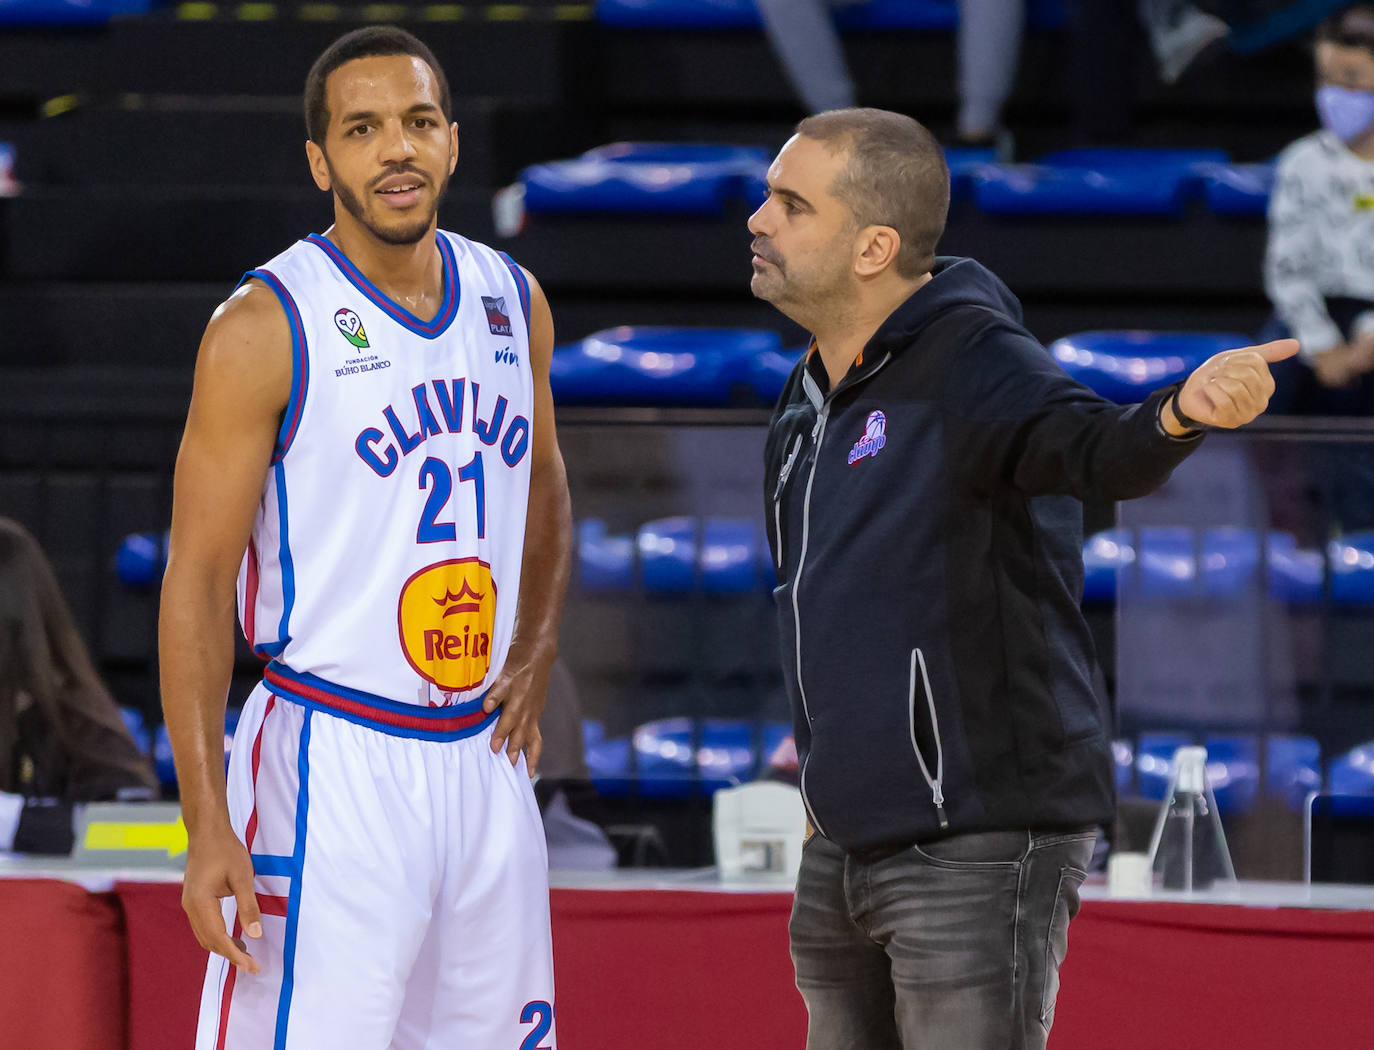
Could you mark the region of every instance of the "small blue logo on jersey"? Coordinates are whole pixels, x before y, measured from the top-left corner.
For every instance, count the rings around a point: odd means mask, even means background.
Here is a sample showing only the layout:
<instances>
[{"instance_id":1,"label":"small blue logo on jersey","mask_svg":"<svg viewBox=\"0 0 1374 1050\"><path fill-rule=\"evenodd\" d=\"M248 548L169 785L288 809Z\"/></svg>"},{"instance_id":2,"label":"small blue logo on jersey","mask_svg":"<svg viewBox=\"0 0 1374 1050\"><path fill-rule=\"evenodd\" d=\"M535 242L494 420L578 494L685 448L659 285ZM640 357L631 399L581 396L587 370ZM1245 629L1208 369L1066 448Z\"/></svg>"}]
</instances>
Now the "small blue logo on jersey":
<instances>
[{"instance_id":1,"label":"small blue logo on jersey","mask_svg":"<svg viewBox=\"0 0 1374 1050\"><path fill-rule=\"evenodd\" d=\"M875 455L884 448L886 443L885 428L885 416L883 412L875 410L866 417L864 435L850 449L847 462L851 466L866 457Z\"/></svg>"},{"instance_id":2,"label":"small blue logo on jersey","mask_svg":"<svg viewBox=\"0 0 1374 1050\"><path fill-rule=\"evenodd\" d=\"M354 346L361 349L369 347L368 339L360 318L355 312L347 308L341 308L334 314L334 321L343 336Z\"/></svg>"},{"instance_id":3,"label":"small blue logo on jersey","mask_svg":"<svg viewBox=\"0 0 1374 1050\"><path fill-rule=\"evenodd\" d=\"M519 355L508 346L500 350L494 352L494 359L496 363L507 363L519 367L520 360Z\"/></svg>"},{"instance_id":4,"label":"small blue logo on jersey","mask_svg":"<svg viewBox=\"0 0 1374 1050\"><path fill-rule=\"evenodd\" d=\"M511 323L505 297L497 297L481 296L481 300L485 310L491 333L495 335L508 337L512 335Z\"/></svg>"}]
</instances>

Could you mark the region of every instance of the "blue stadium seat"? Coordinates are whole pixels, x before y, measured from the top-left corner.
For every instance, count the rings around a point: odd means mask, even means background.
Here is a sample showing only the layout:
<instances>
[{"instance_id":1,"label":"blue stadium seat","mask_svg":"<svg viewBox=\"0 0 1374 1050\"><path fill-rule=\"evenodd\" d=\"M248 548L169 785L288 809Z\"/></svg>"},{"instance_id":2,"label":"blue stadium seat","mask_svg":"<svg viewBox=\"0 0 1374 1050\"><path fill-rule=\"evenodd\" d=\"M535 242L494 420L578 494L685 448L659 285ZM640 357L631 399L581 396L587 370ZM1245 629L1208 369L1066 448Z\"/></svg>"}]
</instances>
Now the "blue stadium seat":
<instances>
[{"instance_id":1,"label":"blue stadium seat","mask_svg":"<svg viewBox=\"0 0 1374 1050\"><path fill-rule=\"evenodd\" d=\"M945 147L945 157L950 173L951 200L963 200L973 196L976 179L984 167L996 162L996 149L989 147Z\"/></svg>"},{"instance_id":2,"label":"blue stadium seat","mask_svg":"<svg viewBox=\"0 0 1374 1050\"><path fill-rule=\"evenodd\" d=\"M1330 790L1331 794L1369 796L1374 795L1374 741L1370 741L1355 748L1333 761L1330 770Z\"/></svg>"},{"instance_id":3,"label":"blue stadium seat","mask_svg":"<svg viewBox=\"0 0 1374 1050\"><path fill-rule=\"evenodd\" d=\"M758 30L762 23L753 0L595 0L596 17L601 24L619 29ZM837 24L842 31L951 31L958 26L957 4L952 0L868 0L842 6L836 13ZM1064 24L1064 12L1060 0L1028 0L1027 23L1036 29L1058 29Z\"/></svg>"},{"instance_id":4,"label":"blue stadium seat","mask_svg":"<svg viewBox=\"0 0 1374 1050\"><path fill-rule=\"evenodd\" d=\"M242 713L241 708L230 708L226 709L224 735L224 752L226 768L231 755L234 739Z\"/></svg>"},{"instance_id":5,"label":"blue stadium seat","mask_svg":"<svg viewBox=\"0 0 1374 1050\"><path fill-rule=\"evenodd\" d=\"M1296 605L1307 605L1319 603L1322 597L1325 560L1320 551L1290 546L1278 546L1271 544L1269 551L1269 592L1272 597Z\"/></svg>"},{"instance_id":6,"label":"blue stadium seat","mask_svg":"<svg viewBox=\"0 0 1374 1050\"><path fill-rule=\"evenodd\" d=\"M1283 799L1292 811L1300 812L1308 795L1321 789L1321 755L1319 743L1311 737L1294 735L1276 734L1268 737L1268 765L1265 788L1267 794Z\"/></svg>"},{"instance_id":7,"label":"blue stadium seat","mask_svg":"<svg viewBox=\"0 0 1374 1050\"><path fill-rule=\"evenodd\" d=\"M632 736L638 777L637 792L646 797L669 798L687 797L700 791L710 792L749 779L754 773L758 760L752 725L745 720L708 718L695 727L691 718L679 716L646 723L636 728ZM700 731L699 745L694 755L692 744L694 727Z\"/></svg>"},{"instance_id":8,"label":"blue stadium seat","mask_svg":"<svg viewBox=\"0 0 1374 1050\"><path fill-rule=\"evenodd\" d=\"M750 383L752 362L757 356L779 350L782 341L776 332L750 329L652 327L625 326L598 332L572 344L559 347L552 356L550 379L554 395L559 404L672 405L718 406L731 404L736 387Z\"/></svg>"},{"instance_id":9,"label":"blue stadium seat","mask_svg":"<svg viewBox=\"0 0 1374 1050\"><path fill-rule=\"evenodd\" d=\"M1115 773L1115 785L1118 795L1125 795L1130 794L1134 777L1134 750L1129 740L1113 740L1112 745L1113 760Z\"/></svg>"},{"instance_id":10,"label":"blue stadium seat","mask_svg":"<svg viewBox=\"0 0 1374 1050\"><path fill-rule=\"evenodd\" d=\"M1252 341L1244 335L1232 333L1174 333L1133 330L1101 330L1079 333L1056 340L1049 348L1055 359L1070 376L1102 396L1122 404L1140 402L1156 389L1182 380L1208 358L1221 351L1249 345Z\"/></svg>"},{"instance_id":11,"label":"blue stadium seat","mask_svg":"<svg viewBox=\"0 0 1374 1050\"><path fill-rule=\"evenodd\" d=\"M637 782L635 788L641 796L657 798L681 798L694 794L696 766L691 744L692 719L679 716L646 723L636 728L632 735Z\"/></svg>"},{"instance_id":12,"label":"blue stadium seat","mask_svg":"<svg viewBox=\"0 0 1374 1050\"><path fill-rule=\"evenodd\" d=\"M761 199L760 187L772 154L765 148L748 146L625 142L599 147L572 159L542 163L525 168L518 178L524 190L524 207L528 213L565 214L576 213L686 215L721 215L731 199L745 199L756 205Z\"/></svg>"},{"instance_id":13,"label":"blue stadium seat","mask_svg":"<svg viewBox=\"0 0 1374 1050\"><path fill-rule=\"evenodd\" d=\"M577 530L577 580L580 587L587 591L630 590L634 583L634 539L627 535L607 535L605 522L600 519L586 519L579 523Z\"/></svg>"},{"instance_id":14,"label":"blue stadium seat","mask_svg":"<svg viewBox=\"0 0 1374 1050\"><path fill-rule=\"evenodd\" d=\"M151 735L145 724L143 716L138 710L120 706L119 711L124 725L141 753L148 754L150 750L151 740Z\"/></svg>"},{"instance_id":15,"label":"blue stadium seat","mask_svg":"<svg viewBox=\"0 0 1374 1050\"><path fill-rule=\"evenodd\" d=\"M686 594L695 589L697 582L697 518L682 516L645 522L639 529L636 542L640 560L643 586L646 592L653 594Z\"/></svg>"},{"instance_id":16,"label":"blue stadium seat","mask_svg":"<svg viewBox=\"0 0 1374 1050\"><path fill-rule=\"evenodd\" d=\"M788 379L797 362L805 352L805 347L791 350L768 350L755 355L750 361L748 370L747 383L759 399L771 405L780 397Z\"/></svg>"},{"instance_id":17,"label":"blue stadium seat","mask_svg":"<svg viewBox=\"0 0 1374 1050\"><path fill-rule=\"evenodd\" d=\"M1046 154L1034 165L985 166L974 178L974 195L980 210L993 214L1024 215L1181 215L1189 198L1202 190L1201 165L1227 162L1227 153L1217 150L1139 149L1075 149Z\"/></svg>"},{"instance_id":18,"label":"blue stadium seat","mask_svg":"<svg viewBox=\"0 0 1374 1050\"><path fill-rule=\"evenodd\" d=\"M1275 181L1276 165L1272 163L1258 164L1205 164L1198 167L1208 208L1213 214L1231 217L1261 217L1266 214L1269 200Z\"/></svg>"},{"instance_id":19,"label":"blue stadium seat","mask_svg":"<svg viewBox=\"0 0 1374 1050\"><path fill-rule=\"evenodd\" d=\"M158 727L153 737L152 754L156 776L160 784L167 787L175 787L177 782L174 761L168 732L165 723Z\"/></svg>"},{"instance_id":20,"label":"blue stadium seat","mask_svg":"<svg viewBox=\"0 0 1374 1050\"><path fill-rule=\"evenodd\" d=\"M701 743L696 755L702 790L709 792L736 785L755 776L758 764L758 753L753 725L749 721L734 719L707 719L703 721Z\"/></svg>"},{"instance_id":21,"label":"blue stadium seat","mask_svg":"<svg viewBox=\"0 0 1374 1050\"><path fill-rule=\"evenodd\" d=\"M1328 546L1328 559L1332 602L1344 605L1361 605L1374 603L1374 532L1363 531L1350 534L1330 542Z\"/></svg>"},{"instance_id":22,"label":"blue stadium seat","mask_svg":"<svg viewBox=\"0 0 1374 1050\"><path fill-rule=\"evenodd\" d=\"M1207 737L1207 776L1215 796L1219 812L1228 816L1242 816L1252 810L1259 794L1259 738L1247 735L1214 735Z\"/></svg>"},{"instance_id":23,"label":"blue stadium seat","mask_svg":"<svg viewBox=\"0 0 1374 1050\"><path fill-rule=\"evenodd\" d=\"M1178 748L1194 744L1191 734L1179 732L1152 732L1140 734L1136 751L1136 765L1139 796L1148 799L1162 800L1166 794L1174 766L1174 755Z\"/></svg>"},{"instance_id":24,"label":"blue stadium seat","mask_svg":"<svg viewBox=\"0 0 1374 1050\"><path fill-rule=\"evenodd\" d=\"M142 587L160 583L166 565L168 532L158 533L133 533L126 536L121 542L116 554L116 575L119 581L128 586Z\"/></svg>"},{"instance_id":25,"label":"blue stadium seat","mask_svg":"<svg viewBox=\"0 0 1374 1050\"><path fill-rule=\"evenodd\" d=\"M765 542L757 522L741 519L706 518L702 524L700 568L702 590L711 594L742 594L759 590L758 559L757 551L759 544Z\"/></svg>"},{"instance_id":26,"label":"blue stadium seat","mask_svg":"<svg viewBox=\"0 0 1374 1050\"><path fill-rule=\"evenodd\" d=\"M1062 169L1091 170L1109 172L1129 171L1176 172L1196 179L1201 166L1227 163L1230 157L1226 151L1217 149L1127 147L1085 147L1055 151L1041 156L1038 160L1039 164Z\"/></svg>"},{"instance_id":27,"label":"blue stadium seat","mask_svg":"<svg viewBox=\"0 0 1374 1050\"><path fill-rule=\"evenodd\" d=\"M1110 601L1122 593L1151 598L1203 597L1223 600L1245 597L1255 582L1261 555L1255 530L1229 527L1202 530L1200 538L1192 527L1148 526L1135 530L1123 528L1108 529L1089 537L1084 546L1084 601ZM1295 578L1297 571L1309 572L1308 552L1298 551L1293 535L1273 529L1267 539L1271 593L1275 593L1275 576L1296 595L1305 578ZM1201 580L1197 579L1199 552L1202 565ZM1317 591L1320 595L1320 570L1318 566Z\"/></svg>"},{"instance_id":28,"label":"blue stadium seat","mask_svg":"<svg viewBox=\"0 0 1374 1050\"><path fill-rule=\"evenodd\" d=\"M86 26L108 23L114 16L145 14L152 8L152 0L58 0L0 0L0 27L43 27Z\"/></svg>"},{"instance_id":29,"label":"blue stadium seat","mask_svg":"<svg viewBox=\"0 0 1374 1050\"><path fill-rule=\"evenodd\" d=\"M1086 539L1083 552L1084 568L1084 585L1083 602L1108 602L1114 600L1117 594L1118 574L1134 563L1135 553L1129 529L1116 528L1098 532Z\"/></svg>"},{"instance_id":30,"label":"blue stadium seat","mask_svg":"<svg viewBox=\"0 0 1374 1050\"><path fill-rule=\"evenodd\" d=\"M586 740L584 755L592 781L599 794L608 797L620 797L629 793L631 785L630 774L630 740L622 737L608 739Z\"/></svg>"}]
</instances>

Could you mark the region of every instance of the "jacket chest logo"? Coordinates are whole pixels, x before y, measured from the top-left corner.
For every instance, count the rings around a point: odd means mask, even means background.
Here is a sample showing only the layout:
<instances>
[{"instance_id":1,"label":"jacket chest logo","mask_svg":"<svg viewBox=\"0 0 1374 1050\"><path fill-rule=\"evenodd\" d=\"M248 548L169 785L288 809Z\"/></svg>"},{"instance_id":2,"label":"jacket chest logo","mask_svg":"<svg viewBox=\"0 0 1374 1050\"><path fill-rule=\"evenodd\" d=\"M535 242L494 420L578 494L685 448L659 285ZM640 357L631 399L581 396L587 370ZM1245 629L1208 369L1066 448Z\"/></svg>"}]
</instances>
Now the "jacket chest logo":
<instances>
[{"instance_id":1,"label":"jacket chest logo","mask_svg":"<svg viewBox=\"0 0 1374 1050\"><path fill-rule=\"evenodd\" d=\"M874 456L884 448L886 443L885 429L886 421L884 413L874 409L866 418L863 435L854 444L849 451L847 459L848 465L853 466L865 457Z\"/></svg>"}]
</instances>

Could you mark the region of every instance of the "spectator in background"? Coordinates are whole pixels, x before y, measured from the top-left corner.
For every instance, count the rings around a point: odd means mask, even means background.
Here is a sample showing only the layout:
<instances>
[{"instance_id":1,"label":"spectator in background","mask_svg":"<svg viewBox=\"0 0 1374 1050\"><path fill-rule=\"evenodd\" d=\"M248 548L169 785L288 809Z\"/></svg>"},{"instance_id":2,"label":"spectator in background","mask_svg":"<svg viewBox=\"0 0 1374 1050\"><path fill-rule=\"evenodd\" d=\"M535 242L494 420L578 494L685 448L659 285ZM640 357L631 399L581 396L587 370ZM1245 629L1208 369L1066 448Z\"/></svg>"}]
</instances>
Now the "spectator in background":
<instances>
[{"instance_id":1,"label":"spectator in background","mask_svg":"<svg viewBox=\"0 0 1374 1050\"><path fill-rule=\"evenodd\" d=\"M0 848L10 846L18 852L67 852L72 845L71 803L133 797L152 797L156 782L147 759L141 754L124 725L115 702L100 681L47 560L35 538L14 521L0 517Z\"/></svg>"},{"instance_id":2,"label":"spectator in background","mask_svg":"<svg viewBox=\"0 0 1374 1050\"><path fill-rule=\"evenodd\" d=\"M1287 146L1279 158L1276 186L1269 207L1269 237L1264 266L1265 287L1276 313L1265 334L1273 339L1290 333L1301 342L1301 363L1277 376L1276 411L1292 413L1368 414L1374 407L1374 204L1374 5L1362 2L1327 20L1318 28L1315 58L1317 81L1316 104L1323 128Z\"/></svg>"},{"instance_id":3,"label":"spectator in background","mask_svg":"<svg viewBox=\"0 0 1374 1050\"><path fill-rule=\"evenodd\" d=\"M1147 33L1161 79L1172 84L1200 55L1224 39L1229 29L1221 19L1199 10L1190 0L1069 0L1067 7L1077 136L1086 141L1107 141L1124 138L1129 126L1129 105L1132 87L1131 36L1121 28L1134 10ZM999 161L1012 159L1013 141L1003 122L1003 110L1015 85L1026 14L1026 0L958 0L959 21L956 40L958 105L954 146L996 148ZM756 0L766 33L794 91L810 114L854 106L857 96L831 12L867 0Z\"/></svg>"},{"instance_id":4,"label":"spectator in background","mask_svg":"<svg viewBox=\"0 0 1374 1050\"><path fill-rule=\"evenodd\" d=\"M835 108L846 108L855 105L855 90L832 14L830 0L756 0L767 36L795 93L809 113Z\"/></svg>"}]
</instances>

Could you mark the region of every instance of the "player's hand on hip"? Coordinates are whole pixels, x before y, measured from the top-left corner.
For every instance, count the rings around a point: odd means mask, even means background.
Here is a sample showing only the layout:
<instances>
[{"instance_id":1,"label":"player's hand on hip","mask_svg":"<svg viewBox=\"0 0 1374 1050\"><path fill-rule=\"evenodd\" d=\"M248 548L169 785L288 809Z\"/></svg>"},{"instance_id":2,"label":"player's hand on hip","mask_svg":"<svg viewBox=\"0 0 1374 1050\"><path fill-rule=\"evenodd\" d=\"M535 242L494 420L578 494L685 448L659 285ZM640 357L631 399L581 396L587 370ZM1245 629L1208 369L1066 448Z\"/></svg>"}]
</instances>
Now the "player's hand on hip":
<instances>
[{"instance_id":1,"label":"player's hand on hip","mask_svg":"<svg viewBox=\"0 0 1374 1050\"><path fill-rule=\"evenodd\" d=\"M1187 378L1179 394L1179 406L1184 414L1198 422L1209 426L1231 429L1249 423L1263 412L1275 387L1268 365L1293 357L1299 350L1298 340L1282 339L1260 345L1221 352L1208 359Z\"/></svg>"},{"instance_id":2,"label":"player's hand on hip","mask_svg":"<svg viewBox=\"0 0 1374 1050\"><path fill-rule=\"evenodd\" d=\"M199 944L211 952L221 955L238 968L252 974L260 973L258 963L248 954L245 942L233 936L226 928L220 899L231 896L236 900L239 925L248 937L256 939L262 936L261 915L256 896L252 862L249 852L227 824L214 831L198 834L190 839L183 888L182 904Z\"/></svg>"},{"instance_id":3,"label":"player's hand on hip","mask_svg":"<svg viewBox=\"0 0 1374 1050\"><path fill-rule=\"evenodd\" d=\"M532 662L516 659L513 654L484 699L483 708L489 712L500 706L501 712L491 738L491 750L498 754L504 749L512 765L516 764L522 750L526 756L528 773L532 778L535 774L542 749L542 739L539 724L545 702L550 670Z\"/></svg>"}]
</instances>

